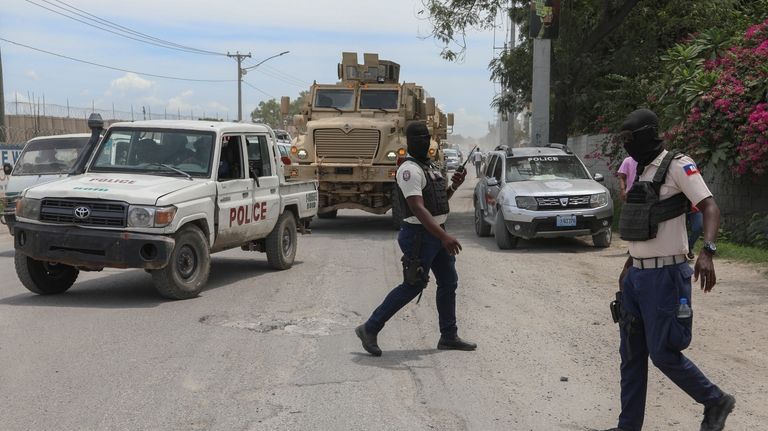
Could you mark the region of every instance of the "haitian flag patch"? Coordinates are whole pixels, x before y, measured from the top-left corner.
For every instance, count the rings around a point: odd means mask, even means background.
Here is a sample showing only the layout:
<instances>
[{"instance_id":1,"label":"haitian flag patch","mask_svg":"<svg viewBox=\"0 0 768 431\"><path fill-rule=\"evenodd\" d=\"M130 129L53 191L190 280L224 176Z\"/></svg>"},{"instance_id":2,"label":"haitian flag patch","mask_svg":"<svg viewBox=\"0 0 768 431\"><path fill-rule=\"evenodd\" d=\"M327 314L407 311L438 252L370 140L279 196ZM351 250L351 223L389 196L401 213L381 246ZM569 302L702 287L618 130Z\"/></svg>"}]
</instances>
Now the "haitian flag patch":
<instances>
[{"instance_id":1,"label":"haitian flag patch","mask_svg":"<svg viewBox=\"0 0 768 431\"><path fill-rule=\"evenodd\" d=\"M700 173L695 164L688 164L683 167L684 170L687 176L691 176L692 175Z\"/></svg>"}]
</instances>

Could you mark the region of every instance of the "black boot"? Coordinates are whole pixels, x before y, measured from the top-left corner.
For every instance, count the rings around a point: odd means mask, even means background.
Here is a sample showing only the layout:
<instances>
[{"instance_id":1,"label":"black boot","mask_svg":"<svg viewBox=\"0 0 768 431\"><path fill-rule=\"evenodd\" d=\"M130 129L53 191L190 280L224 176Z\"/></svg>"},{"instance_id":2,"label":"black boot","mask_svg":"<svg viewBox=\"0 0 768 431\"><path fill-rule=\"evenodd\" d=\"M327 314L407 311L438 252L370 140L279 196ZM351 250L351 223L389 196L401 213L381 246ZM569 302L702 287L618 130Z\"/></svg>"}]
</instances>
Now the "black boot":
<instances>
[{"instance_id":1,"label":"black boot","mask_svg":"<svg viewBox=\"0 0 768 431\"><path fill-rule=\"evenodd\" d=\"M469 342L463 340L456 335L454 336L441 336L436 349L443 350L453 350L474 351L478 346L474 343Z\"/></svg>"},{"instance_id":2,"label":"black boot","mask_svg":"<svg viewBox=\"0 0 768 431\"><path fill-rule=\"evenodd\" d=\"M355 329L355 333L361 341L364 349L365 350L372 355L377 357L382 355L382 352L377 343L377 335L368 333L365 328L365 324L359 326Z\"/></svg>"},{"instance_id":3,"label":"black boot","mask_svg":"<svg viewBox=\"0 0 768 431\"><path fill-rule=\"evenodd\" d=\"M709 406L705 407L704 418L701 424L700 431L722 431L724 427L727 418L734 408L736 402L735 398L731 395L724 393L722 397L715 403Z\"/></svg>"}]
</instances>

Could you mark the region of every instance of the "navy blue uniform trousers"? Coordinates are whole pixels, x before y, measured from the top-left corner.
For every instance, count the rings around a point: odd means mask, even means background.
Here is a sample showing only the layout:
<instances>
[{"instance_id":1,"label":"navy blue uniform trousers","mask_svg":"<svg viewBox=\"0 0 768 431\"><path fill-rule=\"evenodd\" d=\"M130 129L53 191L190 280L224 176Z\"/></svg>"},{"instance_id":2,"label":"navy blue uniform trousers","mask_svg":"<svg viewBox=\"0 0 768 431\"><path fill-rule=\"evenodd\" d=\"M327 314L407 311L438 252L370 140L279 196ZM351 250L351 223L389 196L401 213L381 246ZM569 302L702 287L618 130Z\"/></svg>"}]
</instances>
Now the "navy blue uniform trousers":
<instances>
[{"instance_id":1,"label":"navy blue uniform trousers","mask_svg":"<svg viewBox=\"0 0 768 431\"><path fill-rule=\"evenodd\" d=\"M623 283L622 306L626 315L620 329L621 381L621 401L622 407L618 427L630 431L640 431L643 424L646 400L648 365L648 356L658 369L697 402L708 405L718 400L723 394L692 362L681 353L690 344L692 336L692 319L678 319L676 311L681 298L686 298L691 305L691 278L693 271L687 262L655 269L640 269L631 267ZM636 319L634 324L627 324L632 318Z\"/></svg>"},{"instance_id":2,"label":"navy blue uniform trousers","mask_svg":"<svg viewBox=\"0 0 768 431\"><path fill-rule=\"evenodd\" d=\"M403 223L399 231L398 242L404 256L411 257L417 235L421 235L421 243L418 257L423 268L428 272L430 268L437 282L436 302L441 335L450 337L457 335L457 331L455 311L455 301L458 278L455 268L455 257L450 255L439 239L430 233L420 224ZM385 298L382 304L375 309L366 323L366 331L373 334L378 333L389 319L420 293L421 289L410 285L403 282L392 290Z\"/></svg>"}]
</instances>

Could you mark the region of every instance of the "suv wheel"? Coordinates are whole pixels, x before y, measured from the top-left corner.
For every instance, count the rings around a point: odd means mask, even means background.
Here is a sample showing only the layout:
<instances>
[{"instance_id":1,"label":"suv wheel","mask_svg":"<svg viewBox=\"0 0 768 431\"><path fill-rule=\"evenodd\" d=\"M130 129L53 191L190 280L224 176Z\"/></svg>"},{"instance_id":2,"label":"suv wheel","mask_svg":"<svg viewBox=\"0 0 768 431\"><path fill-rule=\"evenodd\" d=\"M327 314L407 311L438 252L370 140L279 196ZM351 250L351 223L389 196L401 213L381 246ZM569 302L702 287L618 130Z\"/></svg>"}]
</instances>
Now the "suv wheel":
<instances>
[{"instance_id":1,"label":"suv wheel","mask_svg":"<svg viewBox=\"0 0 768 431\"><path fill-rule=\"evenodd\" d=\"M606 248L610 246L612 238L612 231L610 227L607 230L592 236L594 246L601 248Z\"/></svg>"},{"instance_id":2,"label":"suv wheel","mask_svg":"<svg viewBox=\"0 0 768 431\"><path fill-rule=\"evenodd\" d=\"M484 217L484 213L476 199L475 203L474 216L474 221L476 234L480 237L485 237L490 236L491 230L491 226L485 221Z\"/></svg>"},{"instance_id":3,"label":"suv wheel","mask_svg":"<svg viewBox=\"0 0 768 431\"><path fill-rule=\"evenodd\" d=\"M516 248L519 238L511 234L506 227L501 209L498 209L494 225L494 233L498 247L503 250Z\"/></svg>"}]
</instances>

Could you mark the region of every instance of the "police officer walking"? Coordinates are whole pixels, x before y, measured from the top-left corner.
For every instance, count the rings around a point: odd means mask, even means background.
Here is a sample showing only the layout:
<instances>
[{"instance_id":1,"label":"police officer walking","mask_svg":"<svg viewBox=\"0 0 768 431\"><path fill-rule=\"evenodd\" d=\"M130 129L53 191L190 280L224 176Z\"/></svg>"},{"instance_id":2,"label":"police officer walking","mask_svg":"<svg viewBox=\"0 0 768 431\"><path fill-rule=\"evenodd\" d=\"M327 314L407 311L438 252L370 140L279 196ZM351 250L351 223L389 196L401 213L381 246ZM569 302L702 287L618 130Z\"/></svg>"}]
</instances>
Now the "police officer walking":
<instances>
[{"instance_id":1,"label":"police officer walking","mask_svg":"<svg viewBox=\"0 0 768 431\"><path fill-rule=\"evenodd\" d=\"M455 267L455 257L462 248L457 239L447 233L443 227L449 212L448 201L466 176L466 171L457 172L452 176L451 185L446 187L446 181L436 167L431 164L429 156L430 137L429 130L423 122L415 122L408 125L406 131L407 145L409 157L400 166L396 174L400 204L405 211L405 218L398 235L398 242L403 254L402 258L404 281L390 292L365 323L354 329L364 349L373 356L381 356L382 352L378 345L377 336L387 321L409 302L421 294L428 284L430 269L435 276L437 285L436 300L441 336L437 345L437 349L475 350L477 345L458 338L455 311L455 302L458 277Z\"/></svg>"},{"instance_id":2,"label":"police officer walking","mask_svg":"<svg viewBox=\"0 0 768 431\"><path fill-rule=\"evenodd\" d=\"M658 118L651 110L641 109L630 113L622 125L619 135L628 154L638 162L638 179L628 193L620 219L621 238L629 241L629 257L620 276L620 307L621 411L615 431L638 431L642 428L645 412L649 357L655 366L697 402L704 405L704 416L700 431L724 430L725 420L735 406L735 398L719 389L681 351L689 346L692 334L691 275L705 293L711 291L716 282L713 260L720 215L719 209L693 160L686 156L667 151L658 137ZM685 215L691 203L702 211L704 218L704 245L692 270L687 262L686 254L688 250Z\"/></svg>"}]
</instances>

